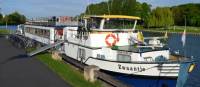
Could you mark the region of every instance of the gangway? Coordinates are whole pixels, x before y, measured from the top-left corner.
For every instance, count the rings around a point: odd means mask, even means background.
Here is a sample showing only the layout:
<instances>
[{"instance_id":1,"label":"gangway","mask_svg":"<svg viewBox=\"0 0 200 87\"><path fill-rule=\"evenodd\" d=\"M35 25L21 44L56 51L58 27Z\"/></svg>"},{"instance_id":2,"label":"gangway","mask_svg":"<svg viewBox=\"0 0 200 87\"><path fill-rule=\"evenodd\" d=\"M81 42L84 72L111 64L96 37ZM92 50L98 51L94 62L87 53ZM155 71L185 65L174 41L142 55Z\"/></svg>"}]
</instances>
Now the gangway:
<instances>
[{"instance_id":1,"label":"gangway","mask_svg":"<svg viewBox=\"0 0 200 87\"><path fill-rule=\"evenodd\" d=\"M63 41L59 41L52 44L49 44L36 50L31 52L26 55L31 56L32 56L44 51L59 45L65 42Z\"/></svg>"}]
</instances>

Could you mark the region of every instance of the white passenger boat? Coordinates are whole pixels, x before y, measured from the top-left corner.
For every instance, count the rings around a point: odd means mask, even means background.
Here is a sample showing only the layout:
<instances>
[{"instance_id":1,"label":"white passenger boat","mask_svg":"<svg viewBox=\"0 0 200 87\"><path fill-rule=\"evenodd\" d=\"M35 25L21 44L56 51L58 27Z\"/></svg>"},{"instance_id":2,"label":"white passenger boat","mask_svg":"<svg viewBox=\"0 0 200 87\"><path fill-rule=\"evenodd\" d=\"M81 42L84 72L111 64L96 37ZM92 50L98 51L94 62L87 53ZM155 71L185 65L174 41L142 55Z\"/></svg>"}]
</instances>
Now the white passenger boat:
<instances>
[{"instance_id":1,"label":"white passenger boat","mask_svg":"<svg viewBox=\"0 0 200 87\"><path fill-rule=\"evenodd\" d=\"M171 59L170 56L169 49L165 45L161 43L159 39L162 39L162 37L151 37L143 38L141 32L136 32L135 30L137 22L141 18L133 16L115 15L104 15L100 16L88 16L84 18L84 23L82 23L82 27L65 27L64 32L65 44L64 42L65 52L66 56L72 58L88 65L95 65L99 67L103 70L119 73L143 76L164 77L177 77L179 72L179 67L180 65L177 59ZM147 40L149 42L144 42L143 39Z\"/></svg>"},{"instance_id":2,"label":"white passenger boat","mask_svg":"<svg viewBox=\"0 0 200 87\"><path fill-rule=\"evenodd\" d=\"M64 48L63 53L70 58L77 60L88 65L97 65L100 69L113 72L125 74L142 76L163 77L177 77L179 72L180 66L180 59L170 57L169 49L162 43L160 39L165 39L165 37L143 37L142 32L137 32L135 30L137 22L140 18L135 16L115 15L102 15L100 16L88 16L84 17L84 20L79 23L79 27L75 26L73 27L68 26L61 28L40 26L30 25L24 25L23 30L18 29L24 36L42 43L47 44L51 44L57 42L55 41L63 40L65 41L63 46ZM44 50L40 49L37 53Z\"/></svg>"}]
</instances>

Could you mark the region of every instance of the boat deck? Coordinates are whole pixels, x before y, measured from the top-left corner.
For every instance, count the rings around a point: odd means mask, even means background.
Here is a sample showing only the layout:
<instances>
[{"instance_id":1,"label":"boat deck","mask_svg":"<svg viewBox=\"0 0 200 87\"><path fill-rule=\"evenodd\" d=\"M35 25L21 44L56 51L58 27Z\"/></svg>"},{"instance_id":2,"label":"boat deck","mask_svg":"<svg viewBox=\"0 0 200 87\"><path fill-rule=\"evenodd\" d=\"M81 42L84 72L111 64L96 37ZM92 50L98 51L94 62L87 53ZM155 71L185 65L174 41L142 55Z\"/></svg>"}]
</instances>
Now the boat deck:
<instances>
[{"instance_id":1,"label":"boat deck","mask_svg":"<svg viewBox=\"0 0 200 87\"><path fill-rule=\"evenodd\" d=\"M166 47L161 47L163 48L159 47L155 47L154 49L151 47L143 47L129 46L119 46L115 49L112 50L116 50L129 52L140 53L150 52L155 51L170 50Z\"/></svg>"}]
</instances>

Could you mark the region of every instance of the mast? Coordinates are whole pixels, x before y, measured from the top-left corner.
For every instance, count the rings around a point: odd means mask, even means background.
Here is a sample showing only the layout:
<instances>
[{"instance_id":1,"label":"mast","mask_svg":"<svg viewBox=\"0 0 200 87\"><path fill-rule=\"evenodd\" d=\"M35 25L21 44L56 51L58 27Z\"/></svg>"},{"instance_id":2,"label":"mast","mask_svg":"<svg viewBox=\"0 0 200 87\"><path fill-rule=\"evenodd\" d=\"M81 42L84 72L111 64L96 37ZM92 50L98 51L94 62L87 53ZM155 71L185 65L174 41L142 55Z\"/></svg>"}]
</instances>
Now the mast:
<instances>
[{"instance_id":1,"label":"mast","mask_svg":"<svg viewBox=\"0 0 200 87\"><path fill-rule=\"evenodd\" d=\"M186 59L187 53L186 55L187 50L186 52L186 45L185 47L186 43L186 28L187 24L186 15L184 15L185 21L185 28L183 33L184 37L183 35L184 39L184 43L183 46L184 56Z\"/></svg>"},{"instance_id":2,"label":"mast","mask_svg":"<svg viewBox=\"0 0 200 87\"><path fill-rule=\"evenodd\" d=\"M110 15L110 11L109 0L107 1L108 11L108 15Z\"/></svg>"},{"instance_id":3,"label":"mast","mask_svg":"<svg viewBox=\"0 0 200 87\"><path fill-rule=\"evenodd\" d=\"M136 26L137 24L137 20L135 20L133 30L135 31Z\"/></svg>"}]
</instances>

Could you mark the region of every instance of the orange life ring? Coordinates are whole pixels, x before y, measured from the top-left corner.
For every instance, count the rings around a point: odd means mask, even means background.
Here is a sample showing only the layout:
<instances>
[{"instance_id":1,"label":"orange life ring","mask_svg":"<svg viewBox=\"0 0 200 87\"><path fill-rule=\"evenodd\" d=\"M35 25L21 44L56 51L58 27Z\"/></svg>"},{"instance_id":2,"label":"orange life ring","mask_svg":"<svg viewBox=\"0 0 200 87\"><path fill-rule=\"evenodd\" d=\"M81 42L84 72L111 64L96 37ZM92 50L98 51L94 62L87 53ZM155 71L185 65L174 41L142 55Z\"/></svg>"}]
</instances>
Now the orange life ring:
<instances>
[{"instance_id":1,"label":"orange life ring","mask_svg":"<svg viewBox=\"0 0 200 87\"><path fill-rule=\"evenodd\" d=\"M106 44L111 47L112 46L114 46L118 40L117 41L117 37L113 34L108 34L105 39ZM109 38L113 38L113 42L109 42Z\"/></svg>"}]
</instances>

